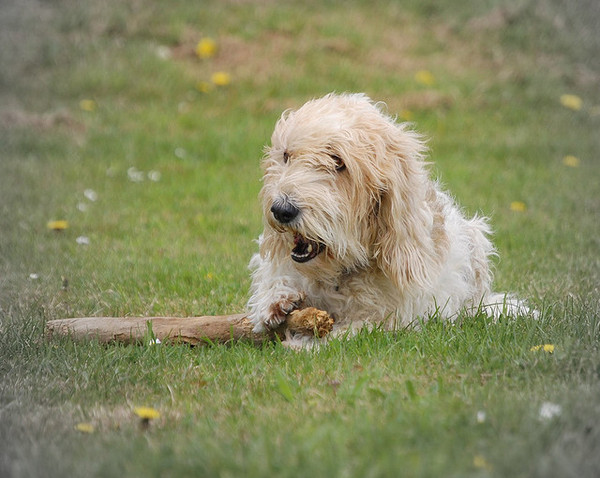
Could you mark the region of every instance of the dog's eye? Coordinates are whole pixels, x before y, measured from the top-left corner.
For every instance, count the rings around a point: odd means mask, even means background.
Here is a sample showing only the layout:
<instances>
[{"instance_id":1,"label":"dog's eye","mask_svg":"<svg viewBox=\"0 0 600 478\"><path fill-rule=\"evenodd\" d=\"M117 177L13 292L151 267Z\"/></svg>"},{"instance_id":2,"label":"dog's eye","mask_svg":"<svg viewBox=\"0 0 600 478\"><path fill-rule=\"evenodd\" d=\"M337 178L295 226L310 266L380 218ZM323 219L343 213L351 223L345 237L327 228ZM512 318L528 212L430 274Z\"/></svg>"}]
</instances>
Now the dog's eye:
<instances>
[{"instance_id":1,"label":"dog's eye","mask_svg":"<svg viewBox=\"0 0 600 478\"><path fill-rule=\"evenodd\" d=\"M283 159L284 163L287 163L289 159L289 153L286 151L284 151L283 155Z\"/></svg>"},{"instance_id":2,"label":"dog's eye","mask_svg":"<svg viewBox=\"0 0 600 478\"><path fill-rule=\"evenodd\" d=\"M344 161L338 156L333 154L329 156L334 160L335 164L335 167L336 171L343 171L346 167Z\"/></svg>"}]
</instances>

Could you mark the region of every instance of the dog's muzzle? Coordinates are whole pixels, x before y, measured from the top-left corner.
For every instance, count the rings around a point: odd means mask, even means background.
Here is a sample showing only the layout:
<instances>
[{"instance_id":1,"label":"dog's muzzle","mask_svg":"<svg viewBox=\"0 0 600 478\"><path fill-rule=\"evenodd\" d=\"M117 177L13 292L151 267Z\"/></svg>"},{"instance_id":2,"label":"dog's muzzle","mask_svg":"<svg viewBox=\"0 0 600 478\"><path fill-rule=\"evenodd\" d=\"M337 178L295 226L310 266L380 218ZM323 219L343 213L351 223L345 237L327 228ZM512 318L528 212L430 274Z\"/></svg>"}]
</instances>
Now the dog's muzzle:
<instances>
[{"instance_id":1,"label":"dog's muzzle","mask_svg":"<svg viewBox=\"0 0 600 478\"><path fill-rule=\"evenodd\" d=\"M287 198L279 198L272 204L271 211L275 219L280 223L284 225L291 223L295 219L297 218L301 211Z\"/></svg>"},{"instance_id":2,"label":"dog's muzzle","mask_svg":"<svg viewBox=\"0 0 600 478\"><path fill-rule=\"evenodd\" d=\"M294 247L291 252L291 257L295 262L302 263L310 261L318 255L324 250L325 246L322 244L308 239L299 234L295 234L294 239Z\"/></svg>"},{"instance_id":3,"label":"dog's muzzle","mask_svg":"<svg viewBox=\"0 0 600 478\"><path fill-rule=\"evenodd\" d=\"M294 246L291 251L291 257L295 262L304 263L313 259L323 251L325 247L322 243L308 239L300 234L294 233ZM297 219L301 212L299 208L288 198L284 196L277 199L272 205L270 209L273 216L278 223L284 226L289 225Z\"/></svg>"}]
</instances>

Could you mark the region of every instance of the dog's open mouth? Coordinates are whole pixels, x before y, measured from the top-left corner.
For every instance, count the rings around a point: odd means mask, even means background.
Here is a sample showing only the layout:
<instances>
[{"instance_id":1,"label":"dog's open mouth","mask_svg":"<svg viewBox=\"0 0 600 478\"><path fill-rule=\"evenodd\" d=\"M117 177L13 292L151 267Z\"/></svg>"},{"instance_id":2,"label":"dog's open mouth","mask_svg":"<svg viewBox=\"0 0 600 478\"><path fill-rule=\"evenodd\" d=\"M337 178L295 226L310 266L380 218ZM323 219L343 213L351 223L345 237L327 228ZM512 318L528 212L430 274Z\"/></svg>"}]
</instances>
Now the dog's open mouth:
<instances>
[{"instance_id":1,"label":"dog's open mouth","mask_svg":"<svg viewBox=\"0 0 600 478\"><path fill-rule=\"evenodd\" d=\"M315 241L309 240L298 234L294 235L294 247L291 252L291 258L298 263L304 263L309 261L316 257L324 249L324 245Z\"/></svg>"}]
</instances>

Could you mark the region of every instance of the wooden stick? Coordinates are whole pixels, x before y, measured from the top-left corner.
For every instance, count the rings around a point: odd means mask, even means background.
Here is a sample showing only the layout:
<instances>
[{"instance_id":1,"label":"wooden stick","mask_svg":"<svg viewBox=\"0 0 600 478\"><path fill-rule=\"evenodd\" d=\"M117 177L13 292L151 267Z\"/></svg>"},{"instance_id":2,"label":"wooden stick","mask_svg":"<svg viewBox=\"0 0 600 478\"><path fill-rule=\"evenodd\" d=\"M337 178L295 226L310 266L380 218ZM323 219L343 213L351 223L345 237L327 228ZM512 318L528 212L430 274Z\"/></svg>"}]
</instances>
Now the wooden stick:
<instances>
[{"instance_id":1,"label":"wooden stick","mask_svg":"<svg viewBox=\"0 0 600 478\"><path fill-rule=\"evenodd\" d=\"M46 323L46 335L48 339L57 336L69 336L76 340L95 339L102 343L119 342L129 344L150 341L153 337L163 343L184 343L194 345L200 345L210 343L225 343L242 340L259 344L265 341L274 340L276 336L283 338L286 330L305 335L325 336L332 330L333 320L326 312L311 307L293 311L279 329L263 333L254 333L252 325L245 314L193 317L184 318L178 317L87 317L52 320Z\"/></svg>"}]
</instances>

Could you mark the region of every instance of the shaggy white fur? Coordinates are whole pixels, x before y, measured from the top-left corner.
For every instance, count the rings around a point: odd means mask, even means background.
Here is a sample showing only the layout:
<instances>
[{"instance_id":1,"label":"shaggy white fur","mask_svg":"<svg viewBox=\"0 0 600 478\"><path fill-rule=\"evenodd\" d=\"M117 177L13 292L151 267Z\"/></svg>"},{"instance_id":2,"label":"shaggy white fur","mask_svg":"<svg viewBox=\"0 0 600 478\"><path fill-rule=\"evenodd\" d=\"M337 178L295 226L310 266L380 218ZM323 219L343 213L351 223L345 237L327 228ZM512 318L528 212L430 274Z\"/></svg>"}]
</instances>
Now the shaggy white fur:
<instances>
[{"instance_id":1,"label":"shaggy white fur","mask_svg":"<svg viewBox=\"0 0 600 478\"><path fill-rule=\"evenodd\" d=\"M491 314L516 313L523 309L520 302L491 292L490 256L495 252L488 237L491 231L485 218L466 218L450 196L430 177L424 157L426 148L420 135L397 122L363 94L330 95L310 101L297 110L285 112L277 123L263 161L264 183L261 192L265 228L259 239L260 251L251 258L252 279L249 316L257 331L279 325L293 308L312 306L328 311L335 319L334 332L340 333L369 324L381 324L389 328L404 326L433 315L452 320L462 310L481 310L482 306Z\"/></svg>"}]
</instances>

